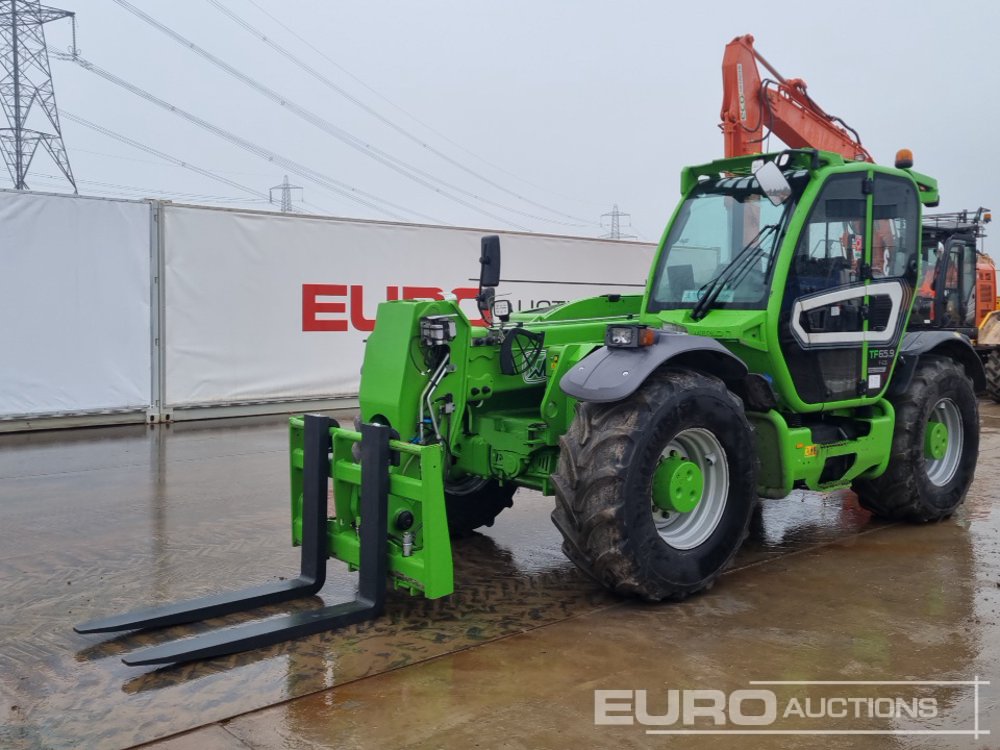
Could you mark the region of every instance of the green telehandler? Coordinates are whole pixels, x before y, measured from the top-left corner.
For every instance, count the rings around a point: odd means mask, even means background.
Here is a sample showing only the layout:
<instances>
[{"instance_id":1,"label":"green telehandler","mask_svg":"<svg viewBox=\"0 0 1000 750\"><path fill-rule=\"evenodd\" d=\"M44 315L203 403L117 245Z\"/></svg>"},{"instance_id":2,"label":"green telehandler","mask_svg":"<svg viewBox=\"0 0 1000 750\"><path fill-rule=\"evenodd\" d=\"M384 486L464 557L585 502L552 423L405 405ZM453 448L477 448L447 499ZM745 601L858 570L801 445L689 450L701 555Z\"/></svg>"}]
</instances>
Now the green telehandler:
<instances>
[{"instance_id":1,"label":"green telehandler","mask_svg":"<svg viewBox=\"0 0 1000 750\"><path fill-rule=\"evenodd\" d=\"M335 557L361 573L357 600L233 628L125 656L129 664L176 662L237 651L375 617L384 609L387 584L434 599L453 593L451 537L491 525L523 486L556 498L552 516L567 556L599 585L646 600L678 600L710 587L739 550L759 498L782 498L797 488L821 491L852 487L864 507L884 519L927 522L947 517L962 503L974 475L980 438L976 393L985 387L984 367L967 339L957 331L906 330L921 271L921 210L939 200L936 181L903 164L891 168L806 148L719 160L682 170L680 201L664 233L642 296L607 295L517 314L494 292L501 282L499 238L482 238L479 309L488 325L475 327L454 299L381 303L362 365L359 424L345 428L318 414L290 419L292 542L302 546L302 574L295 580L82 624L78 631L93 632L171 625L313 593L323 585L326 558ZM333 490L332 517L326 504L330 482Z\"/></svg>"}]
</instances>

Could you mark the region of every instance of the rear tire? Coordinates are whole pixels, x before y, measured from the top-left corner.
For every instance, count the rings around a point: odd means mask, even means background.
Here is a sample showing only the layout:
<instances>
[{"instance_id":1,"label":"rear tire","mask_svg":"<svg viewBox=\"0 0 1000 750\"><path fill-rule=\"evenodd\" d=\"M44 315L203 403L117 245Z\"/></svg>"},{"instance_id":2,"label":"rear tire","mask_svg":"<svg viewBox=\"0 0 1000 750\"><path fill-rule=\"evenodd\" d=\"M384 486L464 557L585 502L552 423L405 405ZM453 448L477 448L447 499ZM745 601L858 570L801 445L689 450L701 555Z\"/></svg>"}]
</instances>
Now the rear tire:
<instances>
[{"instance_id":1,"label":"rear tire","mask_svg":"<svg viewBox=\"0 0 1000 750\"><path fill-rule=\"evenodd\" d=\"M921 358L907 391L892 399L895 412L895 425L890 462L884 474L873 480L858 480L853 484L861 505L879 517L893 521L927 522L940 520L951 515L963 501L974 476L979 450L979 425L978 406L972 383L961 366L952 360L930 356ZM928 430L934 423L944 424L947 429L947 446L939 458L928 455Z\"/></svg>"},{"instance_id":2,"label":"rear tire","mask_svg":"<svg viewBox=\"0 0 1000 750\"><path fill-rule=\"evenodd\" d=\"M1000 349L993 349L989 354L985 362L986 384L986 393L995 403L1000 403Z\"/></svg>"},{"instance_id":3,"label":"rear tire","mask_svg":"<svg viewBox=\"0 0 1000 750\"><path fill-rule=\"evenodd\" d=\"M512 507L513 502L512 498L517 489L516 485L510 482L502 485L496 480L482 478L470 475L459 482L446 484L445 491L445 499L449 530L453 537L465 536L482 527L492 527L496 518L504 509Z\"/></svg>"},{"instance_id":4,"label":"rear tire","mask_svg":"<svg viewBox=\"0 0 1000 750\"><path fill-rule=\"evenodd\" d=\"M587 574L613 591L653 601L678 600L709 587L732 559L745 538L756 501L756 458L751 430L740 402L717 378L686 370L665 369L654 374L632 395L620 403L580 403L569 431L562 437L559 464L552 477L557 502L551 518L564 537L564 553ZM662 463L679 457L696 464L704 481L698 502L692 511L676 513L660 510L653 502L653 477Z\"/></svg>"}]
</instances>

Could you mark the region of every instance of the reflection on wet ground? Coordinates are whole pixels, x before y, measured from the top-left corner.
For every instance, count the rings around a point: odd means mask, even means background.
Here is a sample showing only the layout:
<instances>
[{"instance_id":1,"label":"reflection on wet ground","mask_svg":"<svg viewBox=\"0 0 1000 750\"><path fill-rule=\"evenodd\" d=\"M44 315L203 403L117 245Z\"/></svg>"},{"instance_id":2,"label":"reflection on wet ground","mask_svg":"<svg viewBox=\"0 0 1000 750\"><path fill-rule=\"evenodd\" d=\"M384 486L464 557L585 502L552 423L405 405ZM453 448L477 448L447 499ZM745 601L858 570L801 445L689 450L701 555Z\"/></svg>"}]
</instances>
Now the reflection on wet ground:
<instances>
[{"instance_id":1,"label":"reflection on wet ground","mask_svg":"<svg viewBox=\"0 0 1000 750\"><path fill-rule=\"evenodd\" d=\"M107 428L0 438L0 748L122 748L203 726L195 732L160 743L160 748L473 747L653 746L667 739L645 736L641 727L593 726L593 689L734 688L753 680L994 679L980 696L980 722L992 737L894 738L897 747L994 747L1000 740L996 684L1000 676L1000 511L1000 408L983 403L983 445L976 483L963 510L945 523L923 527L874 523L849 491L824 496L809 492L762 503L737 563L709 594L677 605L655 606L619 600L588 581L561 555L559 535L548 520L552 501L524 490L491 530L456 542L456 595L434 603L393 593L385 616L376 622L220 660L154 670L124 667L121 652L209 629L204 623L157 633L105 638L73 634L72 623L140 605L173 600L296 574L298 553L288 545L286 436L283 423L272 419L153 428ZM334 562L320 598L269 609L276 614L351 598L355 577ZM949 716L972 724L973 697L966 688L931 688ZM774 737L758 739L767 747L801 747L801 738ZM853 738L841 747L885 747L886 738ZM234 614L211 623L213 627L252 619Z\"/></svg>"}]
</instances>

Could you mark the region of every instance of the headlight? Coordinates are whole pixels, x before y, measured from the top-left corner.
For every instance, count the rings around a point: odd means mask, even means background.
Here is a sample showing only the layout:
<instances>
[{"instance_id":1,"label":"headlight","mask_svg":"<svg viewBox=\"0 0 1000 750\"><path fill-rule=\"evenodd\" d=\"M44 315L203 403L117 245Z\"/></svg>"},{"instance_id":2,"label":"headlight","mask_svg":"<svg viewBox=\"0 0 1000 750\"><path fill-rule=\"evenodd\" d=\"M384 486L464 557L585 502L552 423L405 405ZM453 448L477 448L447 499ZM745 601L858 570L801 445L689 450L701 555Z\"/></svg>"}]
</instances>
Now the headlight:
<instances>
[{"instance_id":1,"label":"headlight","mask_svg":"<svg viewBox=\"0 0 1000 750\"><path fill-rule=\"evenodd\" d=\"M606 346L614 348L635 348L652 345L655 341L655 332L651 329L644 325L610 325L606 331L605 342Z\"/></svg>"}]
</instances>

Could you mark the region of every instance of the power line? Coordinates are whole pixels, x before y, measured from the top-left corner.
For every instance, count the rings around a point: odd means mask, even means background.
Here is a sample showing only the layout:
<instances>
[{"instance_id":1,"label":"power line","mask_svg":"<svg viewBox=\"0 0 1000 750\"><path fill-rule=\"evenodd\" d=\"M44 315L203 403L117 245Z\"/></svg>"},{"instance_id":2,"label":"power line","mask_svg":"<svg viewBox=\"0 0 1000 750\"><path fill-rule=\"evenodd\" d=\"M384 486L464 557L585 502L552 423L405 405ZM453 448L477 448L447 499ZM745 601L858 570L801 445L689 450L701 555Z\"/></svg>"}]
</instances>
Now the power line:
<instances>
[{"instance_id":1,"label":"power line","mask_svg":"<svg viewBox=\"0 0 1000 750\"><path fill-rule=\"evenodd\" d=\"M251 191L262 197L256 199L233 196L221 196L190 193L84 179L77 179L81 185L96 186L100 188L112 188L107 190L89 189L86 195L105 195L134 198L138 195L145 197L152 195L189 200L209 201L215 203L235 203L258 204L271 203L263 194L245 186L235 185L241 189ZM314 209L315 213L326 216L331 215L330 210L303 200L299 202ZM34 173L35 177L52 180L61 179L57 176L41 173ZM63 116L72 119L69 114L63 111ZM145 162L153 165L157 162ZM192 165L186 165L189 169Z\"/></svg>"},{"instance_id":2,"label":"power line","mask_svg":"<svg viewBox=\"0 0 1000 750\"><path fill-rule=\"evenodd\" d=\"M301 205L306 206L314 210L313 213L326 214L330 214L330 212L310 202L305 200L300 200Z\"/></svg>"},{"instance_id":3,"label":"power line","mask_svg":"<svg viewBox=\"0 0 1000 750\"><path fill-rule=\"evenodd\" d=\"M433 181L481 202L515 213L542 221L548 220L491 201L431 175L361 140L225 62L124 0L112 0L123 8L237 79L326 133L396 172L442 196L493 219L523 230L527 228L448 193L428 182Z\"/></svg>"},{"instance_id":4,"label":"power line","mask_svg":"<svg viewBox=\"0 0 1000 750\"><path fill-rule=\"evenodd\" d=\"M144 197L152 195L181 198L188 200L196 200L216 202L249 203L265 203L265 199L252 199L233 196L220 196L165 190L153 188L85 179L77 180L82 185L91 185L100 188L107 188L111 190L95 191L90 192L107 192L130 196L142 195ZM41 173L34 175L43 179L60 180L59 176Z\"/></svg>"},{"instance_id":5,"label":"power line","mask_svg":"<svg viewBox=\"0 0 1000 750\"><path fill-rule=\"evenodd\" d=\"M372 87L359 77L327 55L324 51L314 45L254 0L245 0L303 44L378 98L385 102L405 115L415 122L465 153L483 163L527 185L564 199L569 200L582 204L595 205L589 202L561 194L548 188L533 183L495 163L477 154L419 118ZM590 225L594 222L585 222Z\"/></svg>"},{"instance_id":6,"label":"power line","mask_svg":"<svg viewBox=\"0 0 1000 750\"><path fill-rule=\"evenodd\" d=\"M404 217L384 207L388 206L393 209L419 217L436 224L447 224L440 220L401 206L332 178L247 140L163 100L86 60L78 55L70 55L49 49L50 53L59 59L74 62L86 70L202 128L252 154L283 167L289 171L326 189L397 220L406 221Z\"/></svg>"},{"instance_id":7,"label":"power line","mask_svg":"<svg viewBox=\"0 0 1000 750\"><path fill-rule=\"evenodd\" d=\"M265 200L269 197L262 192L205 169L201 168L151 147L133 140L123 135L68 112L64 111L63 115L66 119L91 129L97 132L176 165L236 188Z\"/></svg>"},{"instance_id":8,"label":"power line","mask_svg":"<svg viewBox=\"0 0 1000 750\"><path fill-rule=\"evenodd\" d=\"M63 140L45 39L44 24L57 20L75 17L72 12L43 6L36 0L0 0L0 18L4 19L0 29L0 63L3 75L0 79L0 104L10 127L0 129L0 151L17 190L28 189L26 178L39 144L47 151L75 192L76 186ZM47 131L27 127L36 104L47 121ZM32 119L42 125L37 117Z\"/></svg>"},{"instance_id":9,"label":"power line","mask_svg":"<svg viewBox=\"0 0 1000 750\"><path fill-rule=\"evenodd\" d=\"M129 156L119 153L114 153L83 148L75 145L73 149L74 153L80 153L87 154L136 163L160 166L182 166L182 165L165 163L161 160L147 159ZM258 178L264 178L269 176L269 174L261 171L253 172L226 170L212 170L214 174L233 175L250 176ZM61 114L65 117L65 110L61 110Z\"/></svg>"},{"instance_id":10,"label":"power line","mask_svg":"<svg viewBox=\"0 0 1000 750\"><path fill-rule=\"evenodd\" d=\"M528 229L431 184L433 181L482 203L543 222L563 223L532 214L501 204L465 190L451 183L436 177L387 153L347 132L320 116L239 70L124 0L112 0L118 5L227 73L331 136L398 173L440 195L479 213L521 230Z\"/></svg>"},{"instance_id":11,"label":"power line","mask_svg":"<svg viewBox=\"0 0 1000 750\"><path fill-rule=\"evenodd\" d=\"M97 151L90 149L81 148L78 146L74 146L74 153L81 153L93 155L136 163L160 166L165 166L163 162L151 159L143 159L135 157L131 157L102 151ZM66 113L63 109L63 117L66 117Z\"/></svg>"},{"instance_id":12,"label":"power line","mask_svg":"<svg viewBox=\"0 0 1000 750\"><path fill-rule=\"evenodd\" d=\"M429 144L383 115L339 86L307 63L279 44L217 0L205 0L210 4L248 32L335 92L347 99L364 111L398 133L452 165L502 192L543 210L578 222L572 226L587 226L595 223L566 213L533 200L511 190L465 165Z\"/></svg>"}]
</instances>

